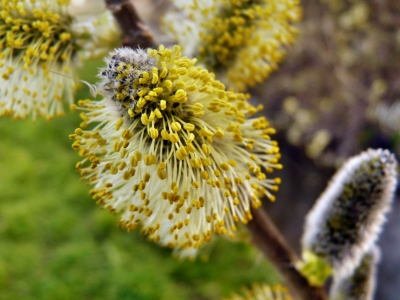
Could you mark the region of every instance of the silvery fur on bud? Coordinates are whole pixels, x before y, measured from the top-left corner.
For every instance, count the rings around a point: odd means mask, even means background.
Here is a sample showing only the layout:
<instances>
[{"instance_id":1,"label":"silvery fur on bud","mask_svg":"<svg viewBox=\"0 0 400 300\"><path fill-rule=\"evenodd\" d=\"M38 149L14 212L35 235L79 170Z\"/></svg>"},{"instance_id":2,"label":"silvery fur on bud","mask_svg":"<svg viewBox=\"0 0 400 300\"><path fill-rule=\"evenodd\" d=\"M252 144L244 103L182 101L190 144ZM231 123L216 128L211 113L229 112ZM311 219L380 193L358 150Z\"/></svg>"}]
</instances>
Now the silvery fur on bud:
<instances>
[{"instance_id":1,"label":"silvery fur on bud","mask_svg":"<svg viewBox=\"0 0 400 300\"><path fill-rule=\"evenodd\" d=\"M363 257L359 266L355 270L353 274L347 277L334 276L334 280L330 292L330 299L335 300L372 300L375 291L376 279L376 268L380 258L380 253L379 249L376 245L367 253Z\"/></svg>"},{"instance_id":2,"label":"silvery fur on bud","mask_svg":"<svg viewBox=\"0 0 400 300\"><path fill-rule=\"evenodd\" d=\"M313 208L306 217L304 233L302 239L303 251L310 251L328 262L334 270L334 275L342 277L351 275L355 268L359 265L362 258L371 248L375 244L391 204L397 181L396 167L397 163L395 157L388 150L378 149L371 149L347 160L334 176L324 193L320 196Z\"/></svg>"}]
</instances>

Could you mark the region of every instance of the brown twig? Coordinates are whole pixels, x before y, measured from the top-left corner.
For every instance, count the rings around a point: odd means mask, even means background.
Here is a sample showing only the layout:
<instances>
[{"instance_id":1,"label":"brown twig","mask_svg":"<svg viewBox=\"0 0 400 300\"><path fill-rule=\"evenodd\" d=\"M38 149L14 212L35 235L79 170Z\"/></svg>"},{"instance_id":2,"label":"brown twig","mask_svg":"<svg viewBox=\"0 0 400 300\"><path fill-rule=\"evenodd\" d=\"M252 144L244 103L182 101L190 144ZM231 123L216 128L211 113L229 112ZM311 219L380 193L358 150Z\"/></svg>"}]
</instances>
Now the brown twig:
<instances>
[{"instance_id":1,"label":"brown twig","mask_svg":"<svg viewBox=\"0 0 400 300\"><path fill-rule=\"evenodd\" d=\"M289 246L279 231L270 219L266 212L261 209L252 210L253 220L246 225L252 237L252 241L257 248L271 261L280 272L285 279L287 284L294 299L309 300L328 300L323 288L310 286L307 281L297 270L294 265L299 259L294 251Z\"/></svg>"},{"instance_id":2,"label":"brown twig","mask_svg":"<svg viewBox=\"0 0 400 300\"><path fill-rule=\"evenodd\" d=\"M128 46L134 48L140 47L141 48L147 48L151 47L154 48L157 46L147 26L143 23L138 14L136 10L130 1L131 0L105 0L106 5L107 9L111 11L118 23L123 33L122 46Z\"/></svg>"}]
</instances>

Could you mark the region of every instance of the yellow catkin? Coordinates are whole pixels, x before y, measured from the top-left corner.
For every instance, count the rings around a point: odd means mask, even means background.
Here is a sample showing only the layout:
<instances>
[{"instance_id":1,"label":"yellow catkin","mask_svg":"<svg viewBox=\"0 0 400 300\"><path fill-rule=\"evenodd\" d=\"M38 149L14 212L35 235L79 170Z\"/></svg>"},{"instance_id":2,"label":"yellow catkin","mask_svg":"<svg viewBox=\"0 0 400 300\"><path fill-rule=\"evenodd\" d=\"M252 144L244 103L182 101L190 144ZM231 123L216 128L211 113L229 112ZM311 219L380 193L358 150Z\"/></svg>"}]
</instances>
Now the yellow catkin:
<instances>
[{"instance_id":1,"label":"yellow catkin","mask_svg":"<svg viewBox=\"0 0 400 300\"><path fill-rule=\"evenodd\" d=\"M49 120L56 116L63 116L65 103L74 111L78 108L73 102L74 91L80 86L77 81L73 80L76 68L80 65L79 60L90 56L93 52L106 53L113 47L105 42L119 40L119 33L115 34L114 26L109 30L110 34L102 34L102 45L96 45L99 41L96 37L98 24L94 22L89 23L78 21L70 12L70 0L51 1L41 0L23 0L19 1L0 1L0 27L3 34L0 43L0 94L4 95L0 101L0 116L10 116L15 119L24 119L28 117L35 119L39 116ZM90 48L98 48L94 51L88 51ZM86 120L81 127L87 126ZM94 33L88 35L89 31Z\"/></svg>"},{"instance_id":2,"label":"yellow catkin","mask_svg":"<svg viewBox=\"0 0 400 300\"><path fill-rule=\"evenodd\" d=\"M239 90L246 90L248 86L252 86L266 79L272 71L277 69L279 63L285 55L286 46L293 43L298 31L295 24L302 18L299 0L291 0L283 1L277 0L269 1L265 0L259 1L216 1L198 0L195 5L184 5L181 1L174 0L173 3L191 17L190 20L185 20L187 26L182 26L182 14L178 9L167 13L164 19L166 30L182 45L188 45L186 55L195 56L210 69L222 75L229 84ZM189 74L195 74L205 79L209 74L201 74L194 70L189 70ZM192 32L199 32L199 40L191 39ZM215 106L211 110L215 111L220 108ZM201 91L205 92L208 90L205 86Z\"/></svg>"},{"instance_id":3,"label":"yellow catkin","mask_svg":"<svg viewBox=\"0 0 400 300\"><path fill-rule=\"evenodd\" d=\"M83 177L93 186L93 196L99 204L114 211L121 212L119 225L128 230L141 226L150 239L184 252L195 253L202 244L210 241L214 235L235 236L235 222L248 222L252 217L247 208L260 206L259 196L265 195L274 200L271 192L277 190L280 179L271 177L263 171L279 168L279 149L274 141L263 136L275 134L264 117L251 118L254 108L249 102L247 95L229 90L206 70L196 65L196 60L181 56L181 49L176 45L173 50L161 46L157 49L135 50L126 48L118 49L110 53L106 67L101 72L102 79L97 85L97 90L105 97L101 101L81 101L76 109L85 111L81 116L85 123L100 122L95 131L79 128L70 137L73 141L73 146L84 159L76 165ZM202 226L190 226L192 218ZM208 215L208 207L214 207L212 216ZM218 109L206 109L218 105ZM237 123L238 117L244 120ZM244 145L253 145L251 149Z\"/></svg>"}]
</instances>

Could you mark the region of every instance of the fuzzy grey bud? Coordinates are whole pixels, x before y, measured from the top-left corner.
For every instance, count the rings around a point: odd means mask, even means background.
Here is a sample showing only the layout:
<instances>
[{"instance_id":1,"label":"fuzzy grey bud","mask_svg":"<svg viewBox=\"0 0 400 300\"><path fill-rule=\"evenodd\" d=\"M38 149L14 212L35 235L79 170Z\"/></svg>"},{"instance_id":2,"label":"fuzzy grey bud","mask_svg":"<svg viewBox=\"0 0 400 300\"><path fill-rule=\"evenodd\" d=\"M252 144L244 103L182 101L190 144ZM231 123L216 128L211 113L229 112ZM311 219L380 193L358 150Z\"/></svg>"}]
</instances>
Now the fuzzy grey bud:
<instances>
[{"instance_id":1,"label":"fuzzy grey bud","mask_svg":"<svg viewBox=\"0 0 400 300\"><path fill-rule=\"evenodd\" d=\"M376 267L380 257L380 252L378 247L373 247L369 252L364 255L359 266L355 270L353 274L347 277L334 276L334 280L330 292L330 299L335 300L372 300L374 295L376 278Z\"/></svg>"},{"instance_id":2,"label":"fuzzy grey bud","mask_svg":"<svg viewBox=\"0 0 400 300\"><path fill-rule=\"evenodd\" d=\"M151 77L153 69L156 69L157 75L160 70L156 66L156 60L150 57L146 51L141 49L133 50L129 48L119 48L110 53L110 57L106 59L107 67L100 70L99 76L102 80L97 87L98 91L112 101L113 105L117 110L121 117L128 118L133 116L136 108L137 100L151 90L152 86ZM130 113L128 114L129 109Z\"/></svg>"},{"instance_id":3,"label":"fuzzy grey bud","mask_svg":"<svg viewBox=\"0 0 400 300\"><path fill-rule=\"evenodd\" d=\"M391 204L396 185L396 161L393 155L387 150L378 149L376 150L371 149L349 159L335 175L327 188L318 200L306 218L304 234L302 239L303 251L313 253L330 264L336 274L343 276L350 275L359 264L363 256L374 245L384 223L386 214Z\"/></svg>"}]
</instances>

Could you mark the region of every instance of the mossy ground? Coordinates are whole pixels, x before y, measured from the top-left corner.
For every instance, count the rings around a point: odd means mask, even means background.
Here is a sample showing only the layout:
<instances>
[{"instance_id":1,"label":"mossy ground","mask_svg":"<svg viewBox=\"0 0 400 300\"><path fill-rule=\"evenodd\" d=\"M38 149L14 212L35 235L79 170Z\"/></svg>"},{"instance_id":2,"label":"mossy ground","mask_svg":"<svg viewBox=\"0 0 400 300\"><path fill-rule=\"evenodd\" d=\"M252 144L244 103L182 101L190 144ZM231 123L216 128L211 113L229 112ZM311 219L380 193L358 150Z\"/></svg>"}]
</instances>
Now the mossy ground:
<instances>
[{"instance_id":1,"label":"mossy ground","mask_svg":"<svg viewBox=\"0 0 400 300\"><path fill-rule=\"evenodd\" d=\"M117 227L117 218L97 206L88 194L89 187L80 181L74 167L79 158L68 137L80 123L79 114L68 112L66 116L49 122L39 119L35 123L30 120L13 121L9 118L0 118L0 299L136 299L140 300L185 299L218 299L254 282L275 282L276 278L267 262L259 258L256 251L244 243L232 243L222 239L207 249L208 259L199 258L194 262L180 261L171 256L171 251L157 246L149 242L137 231L128 233ZM93 81L98 63L89 63L84 67L82 79ZM78 94L78 99L89 97L85 86Z\"/></svg>"}]
</instances>

